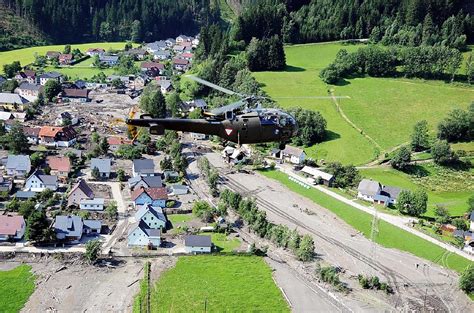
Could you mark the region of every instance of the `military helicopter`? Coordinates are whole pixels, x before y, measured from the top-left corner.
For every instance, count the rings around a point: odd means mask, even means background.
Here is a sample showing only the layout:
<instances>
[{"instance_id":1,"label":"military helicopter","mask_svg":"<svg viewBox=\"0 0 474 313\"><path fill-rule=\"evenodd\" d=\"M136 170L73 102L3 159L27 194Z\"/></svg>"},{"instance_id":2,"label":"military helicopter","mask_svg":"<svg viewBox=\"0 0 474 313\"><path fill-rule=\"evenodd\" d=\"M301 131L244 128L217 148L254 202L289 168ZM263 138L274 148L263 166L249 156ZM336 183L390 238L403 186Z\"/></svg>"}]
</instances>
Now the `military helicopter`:
<instances>
[{"instance_id":1,"label":"military helicopter","mask_svg":"<svg viewBox=\"0 0 474 313\"><path fill-rule=\"evenodd\" d=\"M131 118L126 120L129 130L132 134L136 134L136 127L148 127L152 135L163 135L165 129L178 131L199 133L209 135L215 135L227 141L233 142L239 145L274 142L280 142L280 149L284 149L286 143L293 137L297 135L298 130L298 126L294 117L287 113L279 109L273 108L262 108L259 100L263 99L266 97L242 94L217 85L192 75L187 75L190 79L224 93L240 97L241 99L233 103L208 111L202 111L205 118L201 119L175 118L152 118L148 115L141 115L139 119ZM328 97L306 97L309 98L330 98Z\"/></svg>"}]
</instances>

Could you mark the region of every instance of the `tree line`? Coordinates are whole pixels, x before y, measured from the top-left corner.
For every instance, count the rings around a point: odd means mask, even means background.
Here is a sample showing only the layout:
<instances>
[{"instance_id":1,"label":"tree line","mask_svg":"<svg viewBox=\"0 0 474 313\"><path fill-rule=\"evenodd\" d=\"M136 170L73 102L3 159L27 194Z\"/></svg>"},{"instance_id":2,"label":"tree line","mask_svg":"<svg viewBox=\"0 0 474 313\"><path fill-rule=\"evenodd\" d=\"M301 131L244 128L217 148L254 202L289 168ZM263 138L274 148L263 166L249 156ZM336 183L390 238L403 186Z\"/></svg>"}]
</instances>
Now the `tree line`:
<instances>
[{"instance_id":1,"label":"tree line","mask_svg":"<svg viewBox=\"0 0 474 313\"><path fill-rule=\"evenodd\" d=\"M442 46L399 47L393 47L387 48L373 45L360 48L356 52L348 53L345 49L341 49L337 54L335 60L320 72L320 76L323 81L329 84L337 84L341 79L367 75L374 77L392 77L402 75L409 77L413 77L431 79L448 79L452 81L456 78L456 74L462 63L462 55L459 50Z\"/></svg>"},{"instance_id":2,"label":"tree line","mask_svg":"<svg viewBox=\"0 0 474 313\"><path fill-rule=\"evenodd\" d=\"M168 0L153 1L145 0L70 0L66 1L56 0L6 0L2 2L17 15L27 20L49 36L56 43L81 42L104 40L102 41L118 41L132 39L137 42L151 41L168 37L174 37L182 33L192 35L198 33L200 25L219 22L220 18L219 6L211 6L209 0L196 1L192 0L182 0L178 1Z\"/></svg>"}]
</instances>

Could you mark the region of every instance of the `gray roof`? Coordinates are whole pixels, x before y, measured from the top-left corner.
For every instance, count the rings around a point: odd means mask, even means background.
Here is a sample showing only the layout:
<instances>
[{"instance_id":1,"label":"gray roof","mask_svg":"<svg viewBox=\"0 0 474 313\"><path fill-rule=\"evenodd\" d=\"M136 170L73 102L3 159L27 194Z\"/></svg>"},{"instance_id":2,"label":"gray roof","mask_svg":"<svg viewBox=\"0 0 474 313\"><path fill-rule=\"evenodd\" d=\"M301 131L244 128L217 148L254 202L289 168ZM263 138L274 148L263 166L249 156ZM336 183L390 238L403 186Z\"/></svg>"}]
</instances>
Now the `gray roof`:
<instances>
[{"instance_id":1,"label":"gray roof","mask_svg":"<svg viewBox=\"0 0 474 313\"><path fill-rule=\"evenodd\" d=\"M129 236L137 227L139 228L149 237L160 237L161 235L161 230L159 229L150 229L146 223L144 221L140 220L140 221L135 223L130 226L128 234Z\"/></svg>"},{"instance_id":2,"label":"gray roof","mask_svg":"<svg viewBox=\"0 0 474 313\"><path fill-rule=\"evenodd\" d=\"M365 195L374 196L376 195L381 187L380 183L379 182L367 179L362 179L358 186L358 191L363 194Z\"/></svg>"},{"instance_id":3,"label":"gray roof","mask_svg":"<svg viewBox=\"0 0 474 313\"><path fill-rule=\"evenodd\" d=\"M91 169L93 169L96 167L98 168L99 172L104 173L110 173L111 171L111 159L104 159L96 158L92 158L91 161Z\"/></svg>"},{"instance_id":4,"label":"gray roof","mask_svg":"<svg viewBox=\"0 0 474 313\"><path fill-rule=\"evenodd\" d=\"M76 184L71 190L69 195L73 193L75 189L80 189L87 197L92 198L94 197L94 194L92 190L88 185L85 180L80 179Z\"/></svg>"},{"instance_id":5,"label":"gray roof","mask_svg":"<svg viewBox=\"0 0 474 313\"><path fill-rule=\"evenodd\" d=\"M474 211L472 211L470 215L470 221L474 221Z\"/></svg>"},{"instance_id":6,"label":"gray roof","mask_svg":"<svg viewBox=\"0 0 474 313\"><path fill-rule=\"evenodd\" d=\"M8 169L12 169L24 171L29 171L31 168L31 164L30 157L27 155L8 155L8 157L6 167Z\"/></svg>"},{"instance_id":7,"label":"gray roof","mask_svg":"<svg viewBox=\"0 0 474 313\"><path fill-rule=\"evenodd\" d=\"M189 188L188 186L180 184L174 184L169 187L174 190L180 190L178 189L185 190L187 191Z\"/></svg>"},{"instance_id":8,"label":"gray roof","mask_svg":"<svg viewBox=\"0 0 474 313\"><path fill-rule=\"evenodd\" d=\"M84 220L83 222L84 228L97 229L99 229L100 230L102 226L102 222L98 220L92 220L88 219L90 220Z\"/></svg>"},{"instance_id":9,"label":"gray roof","mask_svg":"<svg viewBox=\"0 0 474 313\"><path fill-rule=\"evenodd\" d=\"M162 208L157 208L153 207L150 205L143 205L136 213L135 215L135 219L138 221L142 219L142 218L148 211L152 214L158 219L163 221L166 222L167 220L161 209Z\"/></svg>"},{"instance_id":10,"label":"gray roof","mask_svg":"<svg viewBox=\"0 0 474 313\"><path fill-rule=\"evenodd\" d=\"M80 200L80 204L90 204L94 205L96 204L100 205L104 205L105 201L105 199L103 198L95 198L91 199L82 199Z\"/></svg>"},{"instance_id":11,"label":"gray roof","mask_svg":"<svg viewBox=\"0 0 474 313\"><path fill-rule=\"evenodd\" d=\"M185 246L202 247L212 247L211 236L197 235L196 235L189 235L185 237Z\"/></svg>"},{"instance_id":12,"label":"gray roof","mask_svg":"<svg viewBox=\"0 0 474 313\"><path fill-rule=\"evenodd\" d=\"M284 150L282 150L282 153L285 155L287 155L299 157L304 153L304 150L297 147L292 146L288 145L287 144Z\"/></svg>"},{"instance_id":13,"label":"gray roof","mask_svg":"<svg viewBox=\"0 0 474 313\"><path fill-rule=\"evenodd\" d=\"M374 196L374 200L379 201L388 202L390 198L388 196L380 194L378 194Z\"/></svg>"},{"instance_id":14,"label":"gray roof","mask_svg":"<svg viewBox=\"0 0 474 313\"><path fill-rule=\"evenodd\" d=\"M82 235L83 227L83 223L81 217L77 216L70 216L58 215L55 219L54 228L56 233L64 233L68 237L79 237Z\"/></svg>"},{"instance_id":15,"label":"gray roof","mask_svg":"<svg viewBox=\"0 0 474 313\"><path fill-rule=\"evenodd\" d=\"M13 195L17 198L22 199L28 199L32 198L36 196L36 192L30 191L18 191Z\"/></svg>"},{"instance_id":16,"label":"gray roof","mask_svg":"<svg viewBox=\"0 0 474 313\"><path fill-rule=\"evenodd\" d=\"M172 55L171 54L169 51L157 50L159 51L155 51L152 53L156 56L164 56L168 57Z\"/></svg>"},{"instance_id":17,"label":"gray roof","mask_svg":"<svg viewBox=\"0 0 474 313\"><path fill-rule=\"evenodd\" d=\"M17 94L13 93L0 93L0 103L15 104L24 104L29 102L28 100Z\"/></svg>"},{"instance_id":18,"label":"gray roof","mask_svg":"<svg viewBox=\"0 0 474 313\"><path fill-rule=\"evenodd\" d=\"M154 173L154 164L153 160L149 159L136 159L138 160L133 160L133 167L135 172L142 173Z\"/></svg>"},{"instance_id":19,"label":"gray roof","mask_svg":"<svg viewBox=\"0 0 474 313\"><path fill-rule=\"evenodd\" d=\"M152 42L147 44L146 47L152 50L154 50L165 49L167 46L165 41L161 40L159 41Z\"/></svg>"},{"instance_id":20,"label":"gray roof","mask_svg":"<svg viewBox=\"0 0 474 313\"><path fill-rule=\"evenodd\" d=\"M100 56L99 57L100 61L111 61L115 62L118 61L119 57L118 56L108 55L102 55Z\"/></svg>"},{"instance_id":21,"label":"gray roof","mask_svg":"<svg viewBox=\"0 0 474 313\"><path fill-rule=\"evenodd\" d=\"M382 189L382 194L391 198L392 199L397 199L401 191L401 189L397 187L393 186L384 186Z\"/></svg>"},{"instance_id":22,"label":"gray roof","mask_svg":"<svg viewBox=\"0 0 474 313\"><path fill-rule=\"evenodd\" d=\"M46 175L42 173L43 172L36 170L30 177L34 175L41 181L42 181L44 185L56 185L58 180L57 176L53 175Z\"/></svg>"},{"instance_id":23,"label":"gray roof","mask_svg":"<svg viewBox=\"0 0 474 313\"><path fill-rule=\"evenodd\" d=\"M62 76L63 75L57 72L48 72L46 73L45 73L41 75L40 74L40 78L44 78L48 79L51 78L55 79L53 78L58 78Z\"/></svg>"},{"instance_id":24,"label":"gray roof","mask_svg":"<svg viewBox=\"0 0 474 313\"><path fill-rule=\"evenodd\" d=\"M143 228L144 232L149 236L147 237L160 237L161 235L161 229L157 229Z\"/></svg>"},{"instance_id":25,"label":"gray roof","mask_svg":"<svg viewBox=\"0 0 474 313\"><path fill-rule=\"evenodd\" d=\"M161 176L146 176L141 179L147 184L149 188L161 187L163 186Z\"/></svg>"},{"instance_id":26,"label":"gray roof","mask_svg":"<svg viewBox=\"0 0 474 313\"><path fill-rule=\"evenodd\" d=\"M23 82L18 88L24 90L30 90L39 91L44 88L42 87L44 86L34 84L30 84L30 83Z\"/></svg>"}]
</instances>

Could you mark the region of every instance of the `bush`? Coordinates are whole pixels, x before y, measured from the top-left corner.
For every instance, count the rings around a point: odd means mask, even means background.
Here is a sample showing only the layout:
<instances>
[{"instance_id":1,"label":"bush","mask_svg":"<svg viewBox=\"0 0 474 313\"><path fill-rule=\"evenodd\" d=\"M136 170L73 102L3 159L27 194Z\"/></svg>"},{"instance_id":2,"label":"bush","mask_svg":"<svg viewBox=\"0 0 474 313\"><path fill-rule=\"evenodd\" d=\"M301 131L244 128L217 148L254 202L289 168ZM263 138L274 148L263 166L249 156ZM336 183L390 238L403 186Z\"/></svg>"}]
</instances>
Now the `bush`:
<instances>
[{"instance_id":1,"label":"bush","mask_svg":"<svg viewBox=\"0 0 474 313\"><path fill-rule=\"evenodd\" d=\"M464 291L469 294L474 293L474 265L471 264L464 270L460 277L459 283L459 287Z\"/></svg>"},{"instance_id":2,"label":"bush","mask_svg":"<svg viewBox=\"0 0 474 313\"><path fill-rule=\"evenodd\" d=\"M166 202L166 206L167 208L171 208L175 206L176 205L176 201L174 200L170 200Z\"/></svg>"}]
</instances>

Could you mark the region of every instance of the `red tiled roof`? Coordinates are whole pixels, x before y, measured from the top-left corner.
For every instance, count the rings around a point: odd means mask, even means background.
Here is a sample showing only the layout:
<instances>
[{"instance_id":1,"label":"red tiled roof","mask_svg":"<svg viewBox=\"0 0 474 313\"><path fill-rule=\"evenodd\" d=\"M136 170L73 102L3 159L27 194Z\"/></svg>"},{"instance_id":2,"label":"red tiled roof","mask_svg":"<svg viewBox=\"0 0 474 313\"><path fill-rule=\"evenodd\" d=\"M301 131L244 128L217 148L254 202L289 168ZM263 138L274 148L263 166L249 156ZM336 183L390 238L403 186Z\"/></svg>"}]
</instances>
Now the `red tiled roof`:
<instances>
[{"instance_id":1,"label":"red tiled roof","mask_svg":"<svg viewBox=\"0 0 474 313\"><path fill-rule=\"evenodd\" d=\"M22 226L25 222L23 217L21 216L15 216L3 215L1 216L0 217L0 235L16 235L16 232L22 228Z\"/></svg>"},{"instance_id":2,"label":"red tiled roof","mask_svg":"<svg viewBox=\"0 0 474 313\"><path fill-rule=\"evenodd\" d=\"M86 51L90 53L93 52L105 52L105 50L101 48L90 48Z\"/></svg>"},{"instance_id":3,"label":"red tiled roof","mask_svg":"<svg viewBox=\"0 0 474 313\"><path fill-rule=\"evenodd\" d=\"M181 65L188 65L189 63L189 61L184 59L174 59L173 62L174 64Z\"/></svg>"},{"instance_id":4,"label":"red tiled roof","mask_svg":"<svg viewBox=\"0 0 474 313\"><path fill-rule=\"evenodd\" d=\"M164 199L164 200L168 199L166 188L164 187L145 188L141 187L136 189L132 191L131 197L132 201L134 201L144 192L148 194L151 198L153 200Z\"/></svg>"},{"instance_id":5,"label":"red tiled roof","mask_svg":"<svg viewBox=\"0 0 474 313\"><path fill-rule=\"evenodd\" d=\"M47 159L47 163L51 169L52 170L63 172L69 172L71 169L71 165L70 161L68 157L64 157L48 156Z\"/></svg>"},{"instance_id":6,"label":"red tiled roof","mask_svg":"<svg viewBox=\"0 0 474 313\"><path fill-rule=\"evenodd\" d=\"M63 127L46 126L42 126L39 133L39 136L44 137L54 137L61 131Z\"/></svg>"},{"instance_id":7,"label":"red tiled roof","mask_svg":"<svg viewBox=\"0 0 474 313\"><path fill-rule=\"evenodd\" d=\"M153 69L151 68L164 69L164 65L160 63L154 62L142 62L140 66L140 68Z\"/></svg>"},{"instance_id":8,"label":"red tiled roof","mask_svg":"<svg viewBox=\"0 0 474 313\"><path fill-rule=\"evenodd\" d=\"M183 53L182 55L181 53L181 57L186 58L192 58L193 57L193 53Z\"/></svg>"},{"instance_id":9,"label":"red tiled roof","mask_svg":"<svg viewBox=\"0 0 474 313\"><path fill-rule=\"evenodd\" d=\"M131 144L132 142L131 140L121 137L115 136L113 137L109 137L107 140L109 145L122 145Z\"/></svg>"},{"instance_id":10,"label":"red tiled roof","mask_svg":"<svg viewBox=\"0 0 474 313\"><path fill-rule=\"evenodd\" d=\"M56 139L65 140L70 140L76 137L78 135L77 134L72 126L61 127L49 126L43 126L40 131L39 134L40 137L51 137ZM60 138L56 138L59 134Z\"/></svg>"}]
</instances>

